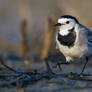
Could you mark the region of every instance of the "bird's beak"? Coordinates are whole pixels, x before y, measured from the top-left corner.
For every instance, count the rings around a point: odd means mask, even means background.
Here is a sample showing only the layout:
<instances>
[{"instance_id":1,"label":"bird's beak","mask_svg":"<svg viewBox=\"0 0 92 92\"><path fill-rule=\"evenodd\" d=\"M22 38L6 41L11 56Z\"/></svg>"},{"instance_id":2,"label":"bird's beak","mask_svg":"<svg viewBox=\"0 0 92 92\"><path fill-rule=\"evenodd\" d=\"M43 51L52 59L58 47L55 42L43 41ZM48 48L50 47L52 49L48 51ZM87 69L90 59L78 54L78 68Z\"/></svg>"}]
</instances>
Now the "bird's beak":
<instances>
[{"instance_id":1,"label":"bird's beak","mask_svg":"<svg viewBox=\"0 0 92 92\"><path fill-rule=\"evenodd\" d=\"M53 26L57 27L55 26L61 26L61 23L58 23Z\"/></svg>"}]
</instances>

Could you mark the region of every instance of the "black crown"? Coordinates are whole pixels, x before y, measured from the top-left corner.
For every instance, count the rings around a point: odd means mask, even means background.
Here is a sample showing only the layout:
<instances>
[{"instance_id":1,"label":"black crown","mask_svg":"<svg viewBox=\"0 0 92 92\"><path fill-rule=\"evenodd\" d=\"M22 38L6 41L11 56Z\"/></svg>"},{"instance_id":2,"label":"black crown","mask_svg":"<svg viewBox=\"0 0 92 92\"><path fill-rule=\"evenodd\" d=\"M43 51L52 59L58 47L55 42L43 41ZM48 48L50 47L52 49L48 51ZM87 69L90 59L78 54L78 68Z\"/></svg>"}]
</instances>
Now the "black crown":
<instances>
[{"instance_id":1,"label":"black crown","mask_svg":"<svg viewBox=\"0 0 92 92\"><path fill-rule=\"evenodd\" d=\"M75 20L77 24L78 23L79 25L79 21L73 16L69 15L65 15L60 17L61 18L65 18L69 19L70 18Z\"/></svg>"}]
</instances>

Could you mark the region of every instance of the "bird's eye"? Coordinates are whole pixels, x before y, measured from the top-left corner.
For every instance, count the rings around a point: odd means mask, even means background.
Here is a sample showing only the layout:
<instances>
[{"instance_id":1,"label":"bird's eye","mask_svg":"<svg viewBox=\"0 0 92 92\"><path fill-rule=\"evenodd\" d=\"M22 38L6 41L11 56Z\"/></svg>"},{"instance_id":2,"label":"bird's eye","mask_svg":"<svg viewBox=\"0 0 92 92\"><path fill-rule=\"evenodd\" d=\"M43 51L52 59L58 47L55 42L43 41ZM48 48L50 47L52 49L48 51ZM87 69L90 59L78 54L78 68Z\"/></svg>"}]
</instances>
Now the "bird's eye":
<instances>
[{"instance_id":1,"label":"bird's eye","mask_svg":"<svg viewBox=\"0 0 92 92\"><path fill-rule=\"evenodd\" d=\"M67 21L66 24L69 24L71 22Z\"/></svg>"}]
</instances>

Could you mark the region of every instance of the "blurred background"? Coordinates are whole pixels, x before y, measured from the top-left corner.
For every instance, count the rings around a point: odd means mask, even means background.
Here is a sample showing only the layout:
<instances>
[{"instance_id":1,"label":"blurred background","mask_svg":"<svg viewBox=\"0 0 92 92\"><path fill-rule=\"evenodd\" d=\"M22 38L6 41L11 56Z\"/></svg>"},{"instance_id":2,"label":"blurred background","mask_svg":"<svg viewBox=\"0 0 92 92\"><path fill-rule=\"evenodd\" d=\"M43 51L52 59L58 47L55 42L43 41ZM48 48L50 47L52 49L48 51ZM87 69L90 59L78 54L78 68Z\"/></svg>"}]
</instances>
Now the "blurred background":
<instances>
[{"instance_id":1,"label":"blurred background","mask_svg":"<svg viewBox=\"0 0 92 92\"><path fill-rule=\"evenodd\" d=\"M31 53L37 53L41 54L44 53L44 54L48 53L48 48L50 52L55 52L55 34L54 23L56 23L58 18L63 15L67 14L75 16L79 21L90 29L92 29L92 20L91 22L92 14L92 4L91 6L92 0L0 0L0 52L5 54L9 52L14 53L16 53L21 56L29 55ZM50 38L50 42L49 40ZM43 55L42 57L44 57ZM51 31L52 30L54 31ZM26 46L23 46L24 45Z\"/></svg>"},{"instance_id":2,"label":"blurred background","mask_svg":"<svg viewBox=\"0 0 92 92\"><path fill-rule=\"evenodd\" d=\"M55 36L57 28L56 30L54 27L54 25L59 17L66 14L75 16L79 21L79 22L87 27L92 30L92 0L0 0L0 54L3 58L4 56L5 63L9 66L19 71L29 71L36 68L40 69L40 71L44 70L45 65L44 62L36 62L43 60L48 57L48 60L51 61L55 62L64 60L64 58L58 50L56 50ZM87 83L83 84L83 82L73 81L73 84L69 79L68 82L65 78L65 81L67 85L60 83L60 79L56 78L56 81L54 78L51 82L51 83L46 81L42 81L37 84L30 87L30 85L28 88L26 92L52 92L59 92L62 88L67 87L70 88L80 85L78 86L86 87ZM70 66L63 66L63 70L66 72L70 72L72 71L80 73L82 66L78 65L71 64ZM23 91L14 91L14 89L7 90L3 88L1 92L25 92ZM80 92L84 91L86 92L91 92L92 90L92 89L87 89L86 91L83 88L78 91ZM92 72L90 67L89 67L85 70L88 74L88 72ZM69 92L69 90L68 89L63 92ZM70 90L70 92L74 92L76 90ZM2 69L0 72L1 73L2 73ZM48 55L52 55L52 59L51 56ZM92 63L90 66L92 67ZM92 84L91 82L91 86L92 88ZM51 54L53 53L54 55ZM1 86L0 89L1 91ZM35 60L35 64L34 62ZM1 64L0 66L1 68Z\"/></svg>"}]
</instances>

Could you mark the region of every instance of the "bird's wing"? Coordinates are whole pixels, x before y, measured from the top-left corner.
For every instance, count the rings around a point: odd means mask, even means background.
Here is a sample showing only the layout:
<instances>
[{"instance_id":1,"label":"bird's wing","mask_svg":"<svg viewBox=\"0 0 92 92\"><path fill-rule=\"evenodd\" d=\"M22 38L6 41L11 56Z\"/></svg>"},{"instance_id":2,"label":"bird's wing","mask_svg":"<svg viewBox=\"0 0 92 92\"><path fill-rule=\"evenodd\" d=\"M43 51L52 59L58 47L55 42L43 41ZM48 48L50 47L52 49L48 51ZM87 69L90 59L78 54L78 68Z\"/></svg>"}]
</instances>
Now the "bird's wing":
<instances>
[{"instance_id":1,"label":"bird's wing","mask_svg":"<svg viewBox=\"0 0 92 92\"><path fill-rule=\"evenodd\" d=\"M92 35L89 35L88 38L88 46L92 47Z\"/></svg>"},{"instance_id":2,"label":"bird's wing","mask_svg":"<svg viewBox=\"0 0 92 92\"><path fill-rule=\"evenodd\" d=\"M86 28L88 40L88 46L91 47L92 47L92 32L88 29Z\"/></svg>"},{"instance_id":3,"label":"bird's wing","mask_svg":"<svg viewBox=\"0 0 92 92\"><path fill-rule=\"evenodd\" d=\"M81 24L80 25L84 30L87 34L88 43L89 44L87 45L92 47L92 33L88 28Z\"/></svg>"}]
</instances>

